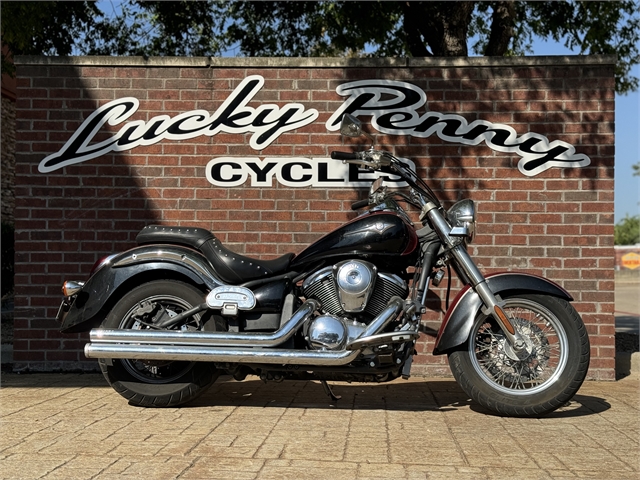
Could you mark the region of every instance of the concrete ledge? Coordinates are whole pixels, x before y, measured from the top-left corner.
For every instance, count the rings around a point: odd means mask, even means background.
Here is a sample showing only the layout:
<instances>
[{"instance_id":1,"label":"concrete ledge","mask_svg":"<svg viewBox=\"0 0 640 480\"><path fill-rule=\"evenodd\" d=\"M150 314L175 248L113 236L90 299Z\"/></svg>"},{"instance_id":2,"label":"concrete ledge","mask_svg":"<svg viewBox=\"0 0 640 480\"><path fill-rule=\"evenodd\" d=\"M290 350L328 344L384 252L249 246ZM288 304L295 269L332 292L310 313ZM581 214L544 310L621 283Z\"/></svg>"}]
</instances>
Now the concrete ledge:
<instances>
[{"instance_id":1,"label":"concrete ledge","mask_svg":"<svg viewBox=\"0 0 640 480\"><path fill-rule=\"evenodd\" d=\"M615 363L616 377L619 378L627 376L631 374L636 374L640 373L640 352L619 352L616 354Z\"/></svg>"},{"instance_id":2,"label":"concrete ledge","mask_svg":"<svg viewBox=\"0 0 640 480\"><path fill-rule=\"evenodd\" d=\"M435 57L413 58L394 57L374 58L286 57L149 57L81 56L71 57L43 56L16 56L14 60L17 65L76 66L126 66L171 67L234 68L310 68L339 68L354 67L367 68L432 67L493 67L497 66L510 67L590 65L615 65L616 55L573 55L571 56L535 56L513 57Z\"/></svg>"},{"instance_id":3,"label":"concrete ledge","mask_svg":"<svg viewBox=\"0 0 640 480\"><path fill-rule=\"evenodd\" d=\"M640 269L634 270L630 270L624 269L626 270L621 270L615 271L615 278L614 276L616 282L625 283L640 283Z\"/></svg>"}]
</instances>

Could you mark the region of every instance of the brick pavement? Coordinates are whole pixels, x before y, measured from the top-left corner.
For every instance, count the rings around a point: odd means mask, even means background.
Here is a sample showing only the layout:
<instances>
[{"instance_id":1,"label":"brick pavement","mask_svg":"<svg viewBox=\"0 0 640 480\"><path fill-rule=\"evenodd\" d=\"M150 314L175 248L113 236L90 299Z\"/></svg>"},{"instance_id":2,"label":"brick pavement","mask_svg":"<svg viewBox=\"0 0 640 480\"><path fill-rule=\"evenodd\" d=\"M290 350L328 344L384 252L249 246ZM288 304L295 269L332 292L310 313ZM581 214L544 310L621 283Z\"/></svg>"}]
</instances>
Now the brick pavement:
<instances>
[{"instance_id":1,"label":"brick pavement","mask_svg":"<svg viewBox=\"0 0 640 480\"><path fill-rule=\"evenodd\" d=\"M334 391L344 398L331 407L319 383L302 381L265 384L254 378L243 382L221 381L189 407L165 409L132 408L96 374L3 374L0 392L0 479L232 479L487 479L593 478L637 479L639 475L640 401L639 378L636 374L616 382L586 382L570 406L542 419L512 419L489 415L469 401L453 380L440 378L416 378L379 385L361 384L335 384Z\"/></svg>"}]
</instances>

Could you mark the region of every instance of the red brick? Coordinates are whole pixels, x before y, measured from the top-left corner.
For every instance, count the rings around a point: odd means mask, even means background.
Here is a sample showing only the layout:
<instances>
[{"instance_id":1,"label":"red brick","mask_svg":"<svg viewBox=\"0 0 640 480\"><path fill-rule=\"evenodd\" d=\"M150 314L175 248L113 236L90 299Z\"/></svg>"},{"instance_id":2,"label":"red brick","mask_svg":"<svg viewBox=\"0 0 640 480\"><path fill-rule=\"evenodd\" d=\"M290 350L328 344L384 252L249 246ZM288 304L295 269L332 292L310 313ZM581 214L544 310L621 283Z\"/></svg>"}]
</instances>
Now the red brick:
<instances>
[{"instance_id":1,"label":"red brick","mask_svg":"<svg viewBox=\"0 0 640 480\"><path fill-rule=\"evenodd\" d=\"M366 196L366 189L288 189L275 183L271 189L210 187L203 172L207 161L217 156L236 155L328 156L329 151L346 149L339 135L327 132L323 123L343 102L334 89L348 79L371 78L369 69L300 69L257 69L115 68L101 77L82 77L92 91L86 96L76 78L65 78L73 69L53 67L29 69L40 76L21 83L33 93L23 98L57 101L54 96L67 97L68 113L53 112L49 122L44 112L32 110L32 101L21 100L18 157L17 173L22 184L15 212L18 219L18 258L26 269L18 277L16 305L28 283L56 281L56 285L41 284L46 295L32 298L43 316L54 315L64 262L72 261L75 273L89 269L98 250L113 251L114 243L132 246L137 232L147 221L194 225L214 230L236 250L265 258L301 249L327 231L355 217L349 204ZM429 181L446 204L469 195L478 202L480 234L471 248L484 271L522 267L532 273L551 274L567 286L579 287L577 307L597 322L613 309L611 286L613 215L613 138L606 126L613 123L612 77L594 76L585 87L579 72L592 70L595 75L611 75L611 71L586 66L563 69L542 67L418 69L383 69L375 73L379 79L405 77L428 92L428 110L447 113L462 112L468 121L480 119L512 125L520 134L532 130L579 146L579 152L590 155L597 166L580 169L551 169L531 179L517 172L518 155L493 152L487 145L463 146L442 141L436 136L426 139L377 135L380 147L415 159L421 176ZM55 151L99 104L129 93L146 97L136 118L177 114L198 107L214 112L247 74L262 74L268 81L251 106L267 101L298 102L321 111L316 123L285 134L263 152L254 152L248 145L249 134L222 134L209 138L203 136L185 142L165 141L118 155L107 155L44 177L36 171L43 152ZM420 358L425 369L444 365L444 358ZM80 359L81 344L69 343L69 358ZM606 378L611 366L592 368L589 374ZM613 355L610 346L597 346L595 355ZM113 125L98 137L105 140L121 128ZM46 276L40 267L46 255L57 255L49 260ZM67 357L51 353L45 360L65 362ZM50 143L32 132L49 132ZM64 237L48 237L50 231L64 232ZM50 218L47 209L63 212ZM33 323L38 328L56 328L51 325ZM123 88L119 91L99 89L106 86ZM586 289L580 282L597 282ZM295 78L297 90L290 90ZM74 109L83 113L74 117Z\"/></svg>"}]
</instances>

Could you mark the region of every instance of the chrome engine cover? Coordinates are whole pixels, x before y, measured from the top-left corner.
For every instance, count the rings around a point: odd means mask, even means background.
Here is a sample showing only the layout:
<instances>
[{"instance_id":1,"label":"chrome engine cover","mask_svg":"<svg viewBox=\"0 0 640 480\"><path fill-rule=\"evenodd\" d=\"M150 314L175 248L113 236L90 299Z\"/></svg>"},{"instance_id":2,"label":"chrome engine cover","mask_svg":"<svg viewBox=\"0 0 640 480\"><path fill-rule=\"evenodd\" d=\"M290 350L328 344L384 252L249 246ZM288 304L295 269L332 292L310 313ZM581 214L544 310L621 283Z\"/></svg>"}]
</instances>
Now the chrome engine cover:
<instances>
[{"instance_id":1,"label":"chrome engine cover","mask_svg":"<svg viewBox=\"0 0 640 480\"><path fill-rule=\"evenodd\" d=\"M377 273L377 269L372 263L356 260L344 261L333 266L334 276L338 289L338 296L344 312L362 312L365 308L374 288Z\"/></svg>"},{"instance_id":2,"label":"chrome engine cover","mask_svg":"<svg viewBox=\"0 0 640 480\"><path fill-rule=\"evenodd\" d=\"M320 349L337 350L343 349L347 341L348 333L346 326L341 319L332 315L321 315L312 320L309 326L307 335L308 341L312 348Z\"/></svg>"},{"instance_id":3,"label":"chrome engine cover","mask_svg":"<svg viewBox=\"0 0 640 480\"><path fill-rule=\"evenodd\" d=\"M349 343L360 337L366 328L365 324L347 319L342 319L333 315L320 315L312 320L309 325L307 333L307 340L312 348L326 350L341 350Z\"/></svg>"}]
</instances>

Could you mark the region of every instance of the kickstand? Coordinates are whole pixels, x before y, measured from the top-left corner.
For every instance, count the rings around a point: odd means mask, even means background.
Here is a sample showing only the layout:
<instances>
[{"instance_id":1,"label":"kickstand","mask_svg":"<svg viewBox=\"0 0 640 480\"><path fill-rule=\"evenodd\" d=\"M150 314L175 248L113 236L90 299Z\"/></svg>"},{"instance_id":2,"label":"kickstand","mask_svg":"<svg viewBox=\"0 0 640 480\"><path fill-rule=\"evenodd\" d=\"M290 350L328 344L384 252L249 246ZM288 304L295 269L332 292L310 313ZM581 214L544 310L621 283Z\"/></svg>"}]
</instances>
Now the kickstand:
<instances>
[{"instance_id":1,"label":"kickstand","mask_svg":"<svg viewBox=\"0 0 640 480\"><path fill-rule=\"evenodd\" d=\"M325 392L330 398L333 402L336 402L343 397L336 395L334 394L330 387L327 383L326 380L321 380L321 383L325 391Z\"/></svg>"}]
</instances>

